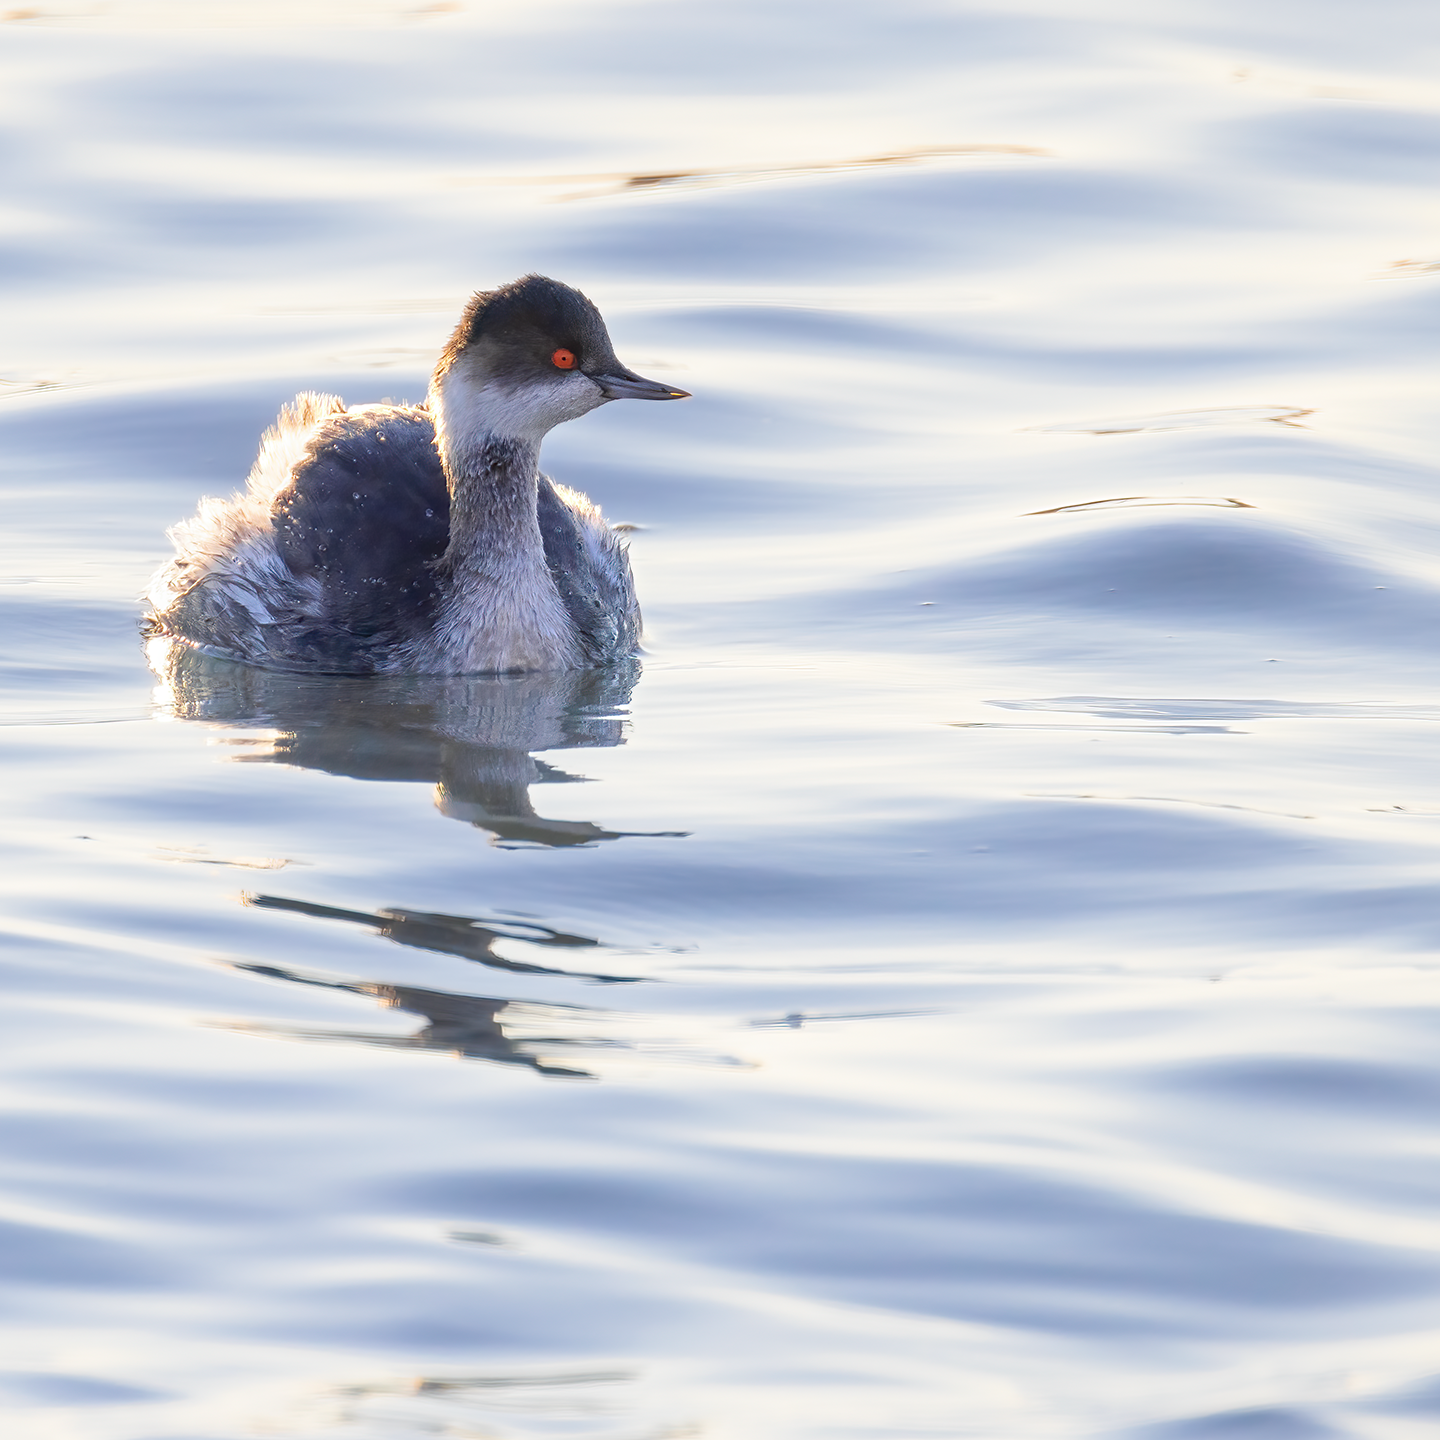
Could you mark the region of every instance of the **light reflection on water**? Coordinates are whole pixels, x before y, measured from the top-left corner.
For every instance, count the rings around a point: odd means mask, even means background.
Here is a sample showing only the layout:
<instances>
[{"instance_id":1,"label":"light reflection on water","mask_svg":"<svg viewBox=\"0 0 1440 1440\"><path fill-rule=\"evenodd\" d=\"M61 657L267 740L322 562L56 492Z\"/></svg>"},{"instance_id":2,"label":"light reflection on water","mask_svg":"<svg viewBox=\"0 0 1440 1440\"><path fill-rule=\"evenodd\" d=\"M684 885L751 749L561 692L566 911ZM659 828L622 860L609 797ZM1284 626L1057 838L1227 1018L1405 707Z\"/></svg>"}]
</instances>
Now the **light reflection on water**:
<instances>
[{"instance_id":1,"label":"light reflection on water","mask_svg":"<svg viewBox=\"0 0 1440 1440\"><path fill-rule=\"evenodd\" d=\"M5 1432L51 1440L307 1437L1132 1437L1136 1440L1408 1440L1434 1431L1440 1307L1435 1165L1440 525L1435 485L1434 16L1394 0L1359 25L1337 7L758 6L45 3L0 18L0 121L9 137L0 351L5 830L3 1203ZM234 488L279 405L301 387L412 399L467 292L534 268L585 288L640 368L682 375L695 400L640 419L612 406L548 440L545 467L629 525L648 633L643 662L604 676L358 682L256 673L139 640L137 596L196 497Z\"/></svg>"}]
</instances>

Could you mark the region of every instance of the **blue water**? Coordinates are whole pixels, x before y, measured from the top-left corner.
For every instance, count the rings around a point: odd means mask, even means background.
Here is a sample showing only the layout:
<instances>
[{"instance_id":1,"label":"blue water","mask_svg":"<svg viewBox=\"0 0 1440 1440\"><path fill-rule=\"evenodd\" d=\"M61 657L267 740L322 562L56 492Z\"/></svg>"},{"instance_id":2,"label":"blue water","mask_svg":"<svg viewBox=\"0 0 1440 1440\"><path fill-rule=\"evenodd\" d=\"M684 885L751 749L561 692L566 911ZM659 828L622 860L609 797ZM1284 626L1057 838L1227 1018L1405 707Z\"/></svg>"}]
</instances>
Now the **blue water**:
<instances>
[{"instance_id":1,"label":"blue water","mask_svg":"<svg viewBox=\"0 0 1440 1440\"><path fill-rule=\"evenodd\" d=\"M4 831L0 1382L3 1434L27 1440L392 1440L428 1436L537 1440L1072 1440L1419 1440L1440 1424L1440 497L1432 361L1440 314L1440 24L1418 3L747 4L44 0L0 15L0 448ZM142 646L137 595L168 552L164 528L243 480L260 432L298 388L413 400L468 293L537 269L594 297L627 364L695 392L683 406L611 406L547 440L545 467L629 525L648 638L637 672L581 679L353 681L271 676Z\"/></svg>"}]
</instances>

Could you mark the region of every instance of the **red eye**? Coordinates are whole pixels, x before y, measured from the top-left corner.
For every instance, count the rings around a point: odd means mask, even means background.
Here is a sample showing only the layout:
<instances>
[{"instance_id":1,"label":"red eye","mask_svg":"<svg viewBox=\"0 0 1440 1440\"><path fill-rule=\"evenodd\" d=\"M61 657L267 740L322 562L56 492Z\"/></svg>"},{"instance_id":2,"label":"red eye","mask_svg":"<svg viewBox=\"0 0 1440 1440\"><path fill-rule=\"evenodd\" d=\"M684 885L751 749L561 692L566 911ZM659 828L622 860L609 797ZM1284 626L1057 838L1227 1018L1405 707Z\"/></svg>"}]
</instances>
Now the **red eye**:
<instances>
[{"instance_id":1,"label":"red eye","mask_svg":"<svg viewBox=\"0 0 1440 1440\"><path fill-rule=\"evenodd\" d=\"M576 363L575 355L569 350L564 348L559 348L552 353L552 363L558 368L570 370Z\"/></svg>"}]
</instances>

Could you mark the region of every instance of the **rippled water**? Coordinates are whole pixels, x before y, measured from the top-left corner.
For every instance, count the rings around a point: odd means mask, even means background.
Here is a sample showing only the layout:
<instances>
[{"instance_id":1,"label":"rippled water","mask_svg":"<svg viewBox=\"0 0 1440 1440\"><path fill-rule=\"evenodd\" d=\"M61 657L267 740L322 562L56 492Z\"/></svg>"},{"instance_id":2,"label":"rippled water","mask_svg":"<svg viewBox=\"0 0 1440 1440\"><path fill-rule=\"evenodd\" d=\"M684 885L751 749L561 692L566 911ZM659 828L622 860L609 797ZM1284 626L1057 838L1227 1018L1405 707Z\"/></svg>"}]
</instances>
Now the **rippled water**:
<instances>
[{"instance_id":1,"label":"rippled water","mask_svg":"<svg viewBox=\"0 0 1440 1440\"><path fill-rule=\"evenodd\" d=\"M3 1374L5 1434L40 1440L239 1440L239 1436L784 1440L877 1437L1412 1440L1440 1422L1440 691L1440 521L1432 360L1439 280L1440 43L1433 6L1209 3L555 4L38 0L0 15L4 706ZM241 481L260 431L299 387L414 399L467 293L535 268L580 286L600 303L625 361L696 393L683 407L613 406L547 441L546 467L628 524L649 628L643 668L605 677L366 682L272 676L141 647L136 596L167 552L163 528Z\"/></svg>"}]
</instances>

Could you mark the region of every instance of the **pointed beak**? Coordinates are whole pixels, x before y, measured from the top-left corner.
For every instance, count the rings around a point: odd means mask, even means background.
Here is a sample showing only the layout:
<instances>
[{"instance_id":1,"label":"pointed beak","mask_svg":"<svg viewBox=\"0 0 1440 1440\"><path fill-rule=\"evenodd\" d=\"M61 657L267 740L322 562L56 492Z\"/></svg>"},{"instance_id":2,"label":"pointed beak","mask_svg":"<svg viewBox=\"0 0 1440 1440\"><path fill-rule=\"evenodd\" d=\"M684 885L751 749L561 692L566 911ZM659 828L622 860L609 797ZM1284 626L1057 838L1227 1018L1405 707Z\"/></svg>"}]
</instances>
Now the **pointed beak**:
<instances>
[{"instance_id":1,"label":"pointed beak","mask_svg":"<svg viewBox=\"0 0 1440 1440\"><path fill-rule=\"evenodd\" d=\"M652 400L667 400L690 397L690 393L659 382L643 378L623 369L617 369L607 373L591 374L590 378L599 386L606 400L629 398Z\"/></svg>"}]
</instances>

